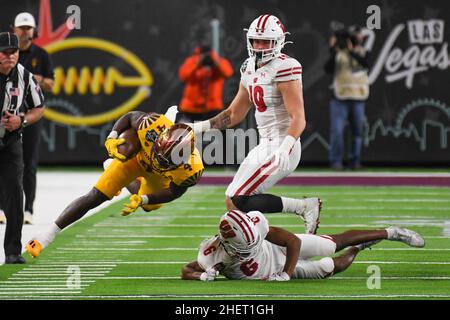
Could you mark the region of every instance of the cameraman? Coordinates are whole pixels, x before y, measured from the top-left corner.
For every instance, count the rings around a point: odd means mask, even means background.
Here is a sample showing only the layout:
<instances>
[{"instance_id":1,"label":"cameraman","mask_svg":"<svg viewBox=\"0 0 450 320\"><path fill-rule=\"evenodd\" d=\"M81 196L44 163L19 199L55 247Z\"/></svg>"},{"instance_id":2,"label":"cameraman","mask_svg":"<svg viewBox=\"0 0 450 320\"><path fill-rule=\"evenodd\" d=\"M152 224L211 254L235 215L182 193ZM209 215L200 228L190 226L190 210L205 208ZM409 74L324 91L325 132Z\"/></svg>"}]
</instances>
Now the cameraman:
<instances>
[{"instance_id":1,"label":"cameraman","mask_svg":"<svg viewBox=\"0 0 450 320\"><path fill-rule=\"evenodd\" d=\"M343 170L344 136L344 130L347 120L350 126L350 144L348 150L348 167L353 170L357 170L361 168L360 158L362 145L362 129L363 129L365 102L369 96L368 61L368 55L362 45L364 39L361 28L357 27L336 31L330 38L329 42L330 50L330 56L325 65L325 71L329 74L333 74L333 97L330 104L330 145L329 156L330 166L335 170Z\"/></svg>"},{"instance_id":2,"label":"cameraman","mask_svg":"<svg viewBox=\"0 0 450 320\"><path fill-rule=\"evenodd\" d=\"M232 76L233 72L232 66L228 60L220 56L208 46L202 46L195 49L195 53L187 58L179 70L179 76L181 80L186 83L182 99L179 107L178 122L193 122L208 119L223 110L222 91L223 93L224 80Z\"/></svg>"}]
</instances>

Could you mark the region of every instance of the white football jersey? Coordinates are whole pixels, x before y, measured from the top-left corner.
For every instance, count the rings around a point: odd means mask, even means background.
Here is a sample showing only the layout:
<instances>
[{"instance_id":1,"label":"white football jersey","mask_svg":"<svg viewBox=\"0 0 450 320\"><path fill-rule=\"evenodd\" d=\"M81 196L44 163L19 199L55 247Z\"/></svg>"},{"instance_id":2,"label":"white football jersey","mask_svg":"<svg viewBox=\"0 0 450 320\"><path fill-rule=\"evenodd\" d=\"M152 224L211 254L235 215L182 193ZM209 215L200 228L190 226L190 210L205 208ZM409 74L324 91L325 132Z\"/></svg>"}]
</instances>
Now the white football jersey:
<instances>
[{"instance_id":1,"label":"white football jersey","mask_svg":"<svg viewBox=\"0 0 450 320\"><path fill-rule=\"evenodd\" d=\"M284 137L287 133L288 128L290 124L290 118L285 107L281 93L277 87L277 82L282 82L294 80L298 80L302 81L302 66L297 60L286 55L282 54L265 65L255 70L256 61L252 58L248 58L241 67L241 82L247 90L251 101L255 107L255 116L259 133L262 138L271 138Z\"/></svg>"},{"instance_id":2,"label":"white football jersey","mask_svg":"<svg viewBox=\"0 0 450 320\"><path fill-rule=\"evenodd\" d=\"M247 261L240 261L238 258L230 257L220 243L219 237L215 236L202 242L199 249L197 260L200 266L205 270L209 267L215 267L221 274L230 279L261 279L267 277L276 272L282 271L284 266L286 257L281 247L264 240L262 245L257 249L258 251L253 258ZM252 211L247 213L264 239L269 231L269 225L265 216L260 211Z\"/></svg>"}]
</instances>

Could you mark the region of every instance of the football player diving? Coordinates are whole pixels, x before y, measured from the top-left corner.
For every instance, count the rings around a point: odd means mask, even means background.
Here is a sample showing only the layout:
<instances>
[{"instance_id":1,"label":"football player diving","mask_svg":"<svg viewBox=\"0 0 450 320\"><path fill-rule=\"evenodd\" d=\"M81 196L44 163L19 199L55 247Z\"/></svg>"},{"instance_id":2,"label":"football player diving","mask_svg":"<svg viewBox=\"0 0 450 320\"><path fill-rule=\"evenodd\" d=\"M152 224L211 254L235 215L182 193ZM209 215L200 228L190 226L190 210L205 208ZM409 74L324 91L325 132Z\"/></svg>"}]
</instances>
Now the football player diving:
<instances>
[{"instance_id":1,"label":"football player diving","mask_svg":"<svg viewBox=\"0 0 450 320\"><path fill-rule=\"evenodd\" d=\"M43 233L35 237L27 243L26 248L32 257L37 257L43 249L49 245L60 231L80 219L90 210L119 194L123 187L127 187L133 193L122 211L122 215L127 215L141 208L146 211L158 210L164 203L173 201L183 195L188 188L196 184L202 175L204 168L200 155L194 144L195 134L189 126L184 124L176 124L164 115L137 111L132 111L122 116L114 125L105 143L109 156L114 159L106 168L93 188L86 194L78 198L68 205L52 225ZM126 143L125 139L121 138L121 134L132 129L137 135L139 151L134 155L128 158L119 152L121 147Z\"/></svg>"},{"instance_id":2,"label":"football player diving","mask_svg":"<svg viewBox=\"0 0 450 320\"><path fill-rule=\"evenodd\" d=\"M226 213L221 217L219 227L219 234L202 242L199 249L197 260L185 265L181 272L181 278L185 280L192 280L213 281L220 273L229 279L258 279L272 281L287 281L291 279L322 279L346 270L352 263L358 252L383 240L400 241L412 247L423 247L425 243L424 239L417 233L411 230L392 226L385 229L373 230L351 230L338 234L329 235L295 234L281 228L270 226L264 215L259 210L246 213L237 210L233 210ZM331 258L331 256L344 248L348 248L342 255ZM321 257L321 260L310 260L315 257Z\"/></svg>"}]
</instances>

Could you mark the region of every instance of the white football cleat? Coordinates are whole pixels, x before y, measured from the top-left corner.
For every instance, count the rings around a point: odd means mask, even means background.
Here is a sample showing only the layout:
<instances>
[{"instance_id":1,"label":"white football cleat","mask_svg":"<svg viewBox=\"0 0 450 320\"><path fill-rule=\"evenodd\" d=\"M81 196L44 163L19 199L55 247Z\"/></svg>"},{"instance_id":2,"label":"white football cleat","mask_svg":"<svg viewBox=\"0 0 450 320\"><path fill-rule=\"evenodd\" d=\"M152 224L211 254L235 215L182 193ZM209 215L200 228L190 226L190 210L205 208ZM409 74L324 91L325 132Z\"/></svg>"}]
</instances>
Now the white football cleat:
<instances>
[{"instance_id":1,"label":"white football cleat","mask_svg":"<svg viewBox=\"0 0 450 320\"><path fill-rule=\"evenodd\" d=\"M388 240L396 241L400 241L413 247L424 247L425 245L425 241L420 234L411 230L403 228L392 226L387 228L386 229L388 236Z\"/></svg>"},{"instance_id":2,"label":"white football cleat","mask_svg":"<svg viewBox=\"0 0 450 320\"><path fill-rule=\"evenodd\" d=\"M306 198L302 200L305 201L304 209L295 213L300 216L305 222L306 233L311 234L316 234L318 228L321 208L322 204L321 200L318 198Z\"/></svg>"},{"instance_id":3,"label":"white football cleat","mask_svg":"<svg viewBox=\"0 0 450 320\"><path fill-rule=\"evenodd\" d=\"M30 211L25 211L24 214L24 219L23 223L26 224L33 224L33 216Z\"/></svg>"}]
</instances>

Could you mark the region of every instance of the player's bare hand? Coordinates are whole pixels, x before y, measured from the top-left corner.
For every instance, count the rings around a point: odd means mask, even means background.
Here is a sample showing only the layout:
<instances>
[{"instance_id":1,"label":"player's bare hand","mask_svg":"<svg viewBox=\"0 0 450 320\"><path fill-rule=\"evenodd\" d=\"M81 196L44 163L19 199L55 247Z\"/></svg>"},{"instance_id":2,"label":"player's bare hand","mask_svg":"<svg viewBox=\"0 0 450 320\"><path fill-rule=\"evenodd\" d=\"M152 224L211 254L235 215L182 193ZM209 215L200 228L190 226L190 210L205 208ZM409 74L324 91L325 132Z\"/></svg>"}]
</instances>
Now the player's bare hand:
<instances>
[{"instance_id":1,"label":"player's bare hand","mask_svg":"<svg viewBox=\"0 0 450 320\"><path fill-rule=\"evenodd\" d=\"M142 198L140 195L134 194L129 198L130 202L126 204L122 210L122 216L126 216L134 212L141 206L142 202Z\"/></svg>"},{"instance_id":2,"label":"player's bare hand","mask_svg":"<svg viewBox=\"0 0 450 320\"><path fill-rule=\"evenodd\" d=\"M113 158L117 159L121 161L125 161L126 159L125 155L120 154L118 150L118 146L125 143L125 139L120 139L108 138L105 142L105 146L110 157Z\"/></svg>"}]
</instances>

